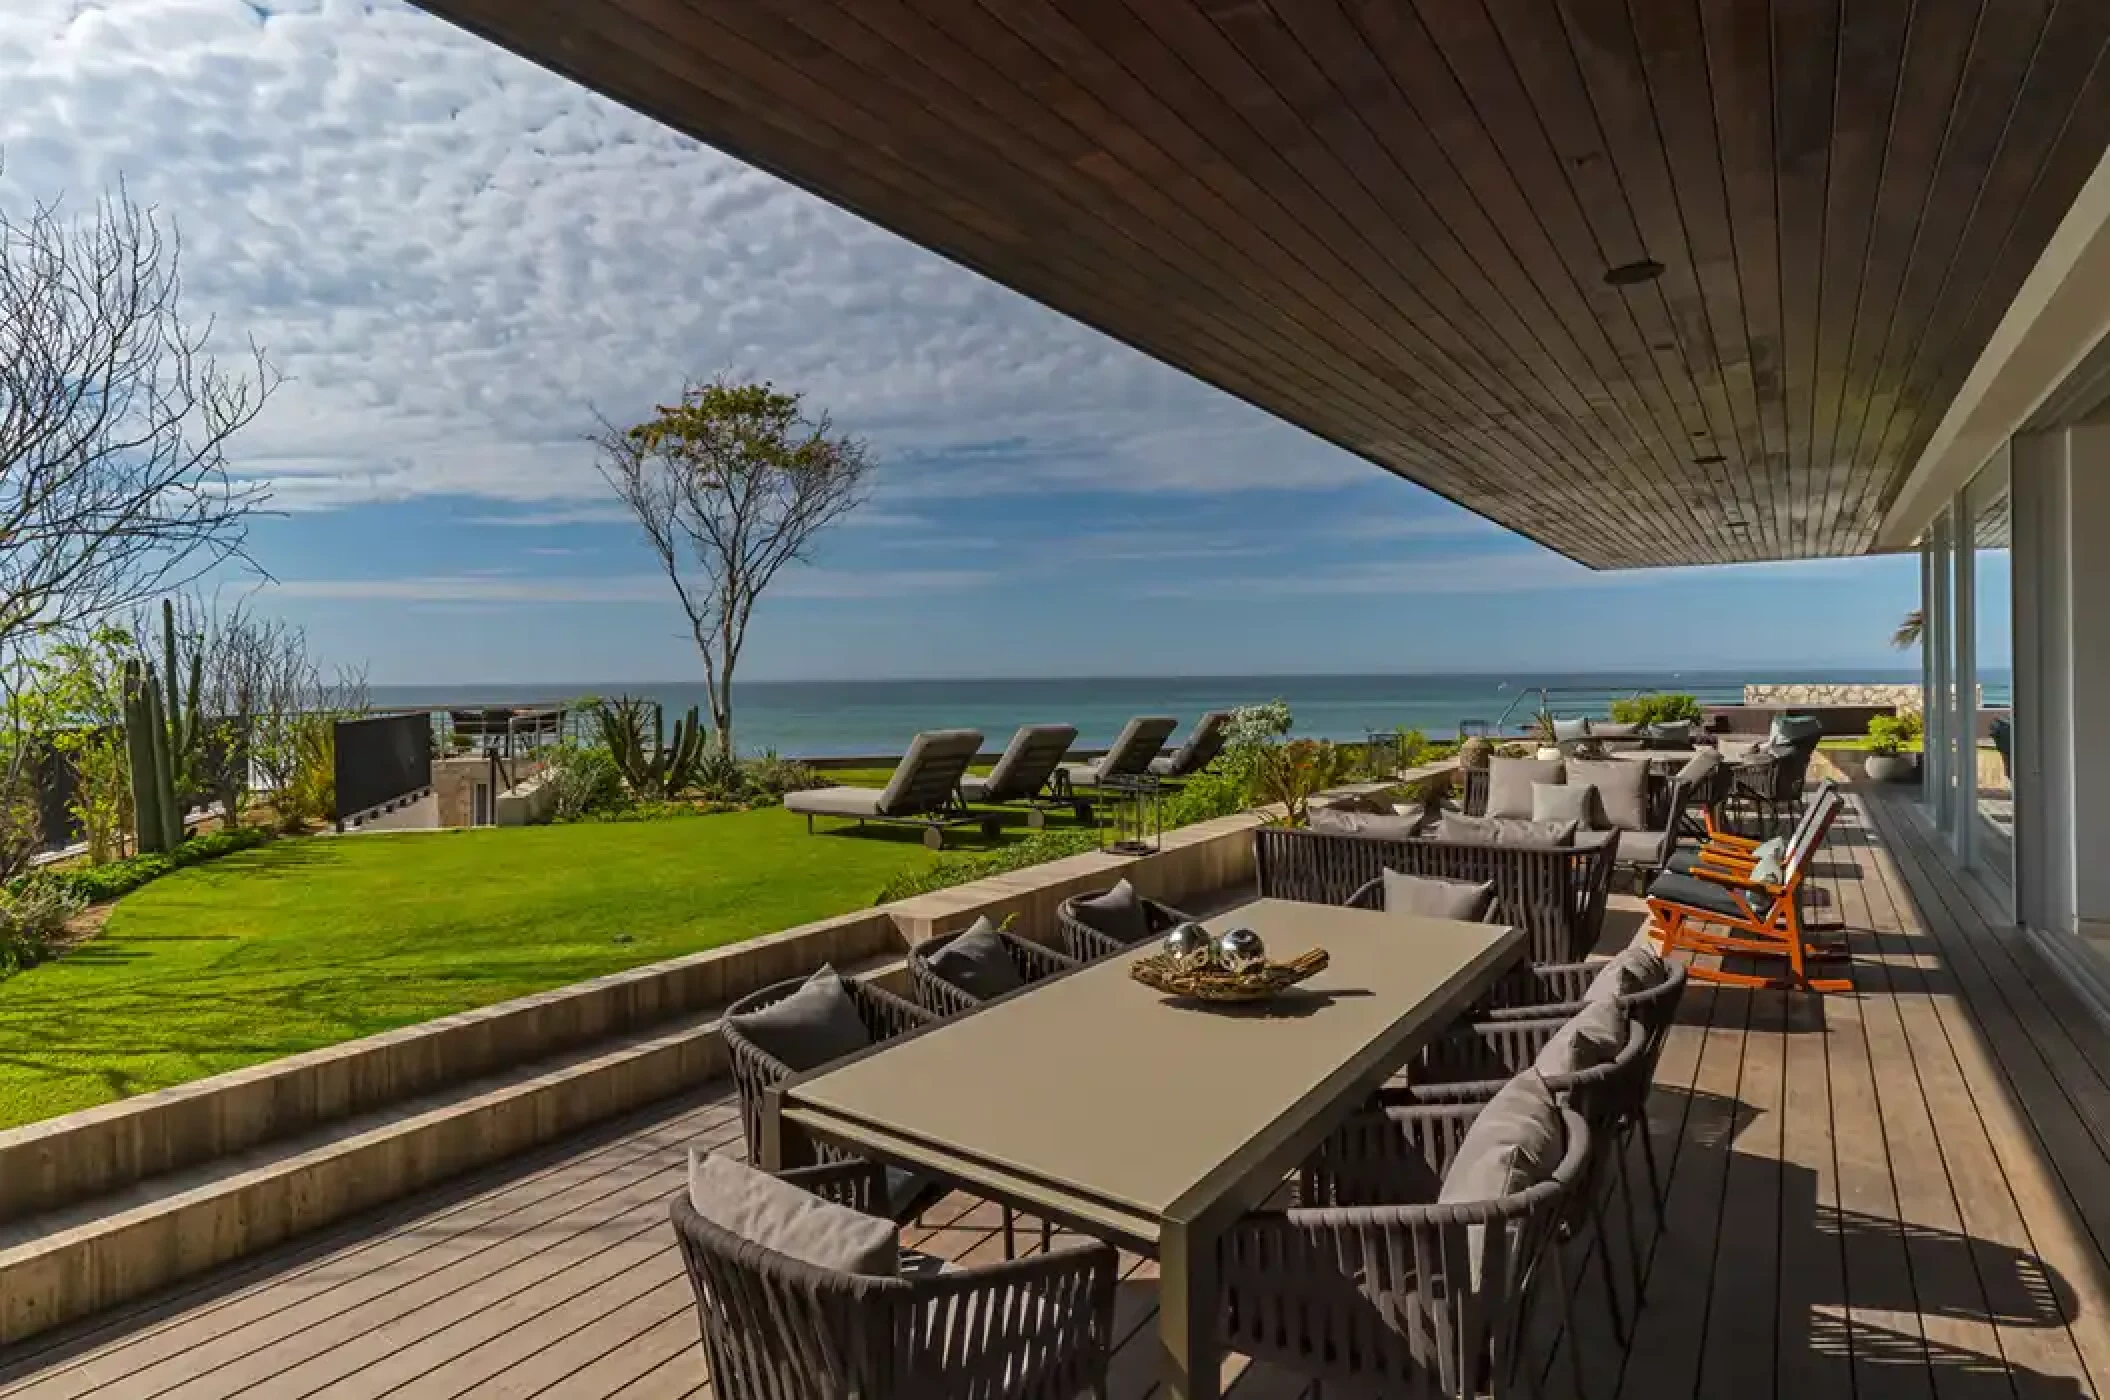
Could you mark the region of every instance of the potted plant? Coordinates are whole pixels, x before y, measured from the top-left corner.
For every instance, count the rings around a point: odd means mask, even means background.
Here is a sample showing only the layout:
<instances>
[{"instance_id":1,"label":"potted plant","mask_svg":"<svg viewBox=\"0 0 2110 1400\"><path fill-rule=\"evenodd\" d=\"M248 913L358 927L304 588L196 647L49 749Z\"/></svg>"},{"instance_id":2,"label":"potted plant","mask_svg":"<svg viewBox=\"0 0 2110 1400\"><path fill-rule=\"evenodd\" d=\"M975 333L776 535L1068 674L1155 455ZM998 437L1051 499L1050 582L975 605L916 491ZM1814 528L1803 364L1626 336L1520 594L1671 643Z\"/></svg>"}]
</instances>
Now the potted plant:
<instances>
[{"instance_id":1,"label":"potted plant","mask_svg":"<svg viewBox=\"0 0 2110 1400\"><path fill-rule=\"evenodd\" d=\"M1918 754L1908 751L1907 747L1914 737L1910 721L1897 716L1879 715L1871 720L1868 728L1864 772L1869 780L1879 782L1901 782L1913 780L1918 774Z\"/></svg>"}]
</instances>

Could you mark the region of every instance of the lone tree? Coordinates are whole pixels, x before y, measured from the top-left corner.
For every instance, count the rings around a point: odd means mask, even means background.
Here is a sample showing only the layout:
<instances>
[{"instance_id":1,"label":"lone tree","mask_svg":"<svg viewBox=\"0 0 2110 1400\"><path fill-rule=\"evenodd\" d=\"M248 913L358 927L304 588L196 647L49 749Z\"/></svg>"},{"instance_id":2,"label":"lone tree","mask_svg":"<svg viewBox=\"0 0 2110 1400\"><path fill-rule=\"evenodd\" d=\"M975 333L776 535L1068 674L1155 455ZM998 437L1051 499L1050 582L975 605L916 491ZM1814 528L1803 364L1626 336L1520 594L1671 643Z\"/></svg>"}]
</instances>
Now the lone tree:
<instances>
[{"instance_id":1,"label":"lone tree","mask_svg":"<svg viewBox=\"0 0 2110 1400\"><path fill-rule=\"evenodd\" d=\"M770 383L738 383L722 375L706 384L689 384L675 406L659 406L649 422L619 429L604 418L594 439L598 469L638 522L675 590L704 663L706 692L719 753L733 752L732 682L755 604L786 563L804 559L818 534L860 504L874 463L868 443L836 432L828 415L808 416L800 394L780 392Z\"/></svg>"},{"instance_id":2,"label":"lone tree","mask_svg":"<svg viewBox=\"0 0 2110 1400\"><path fill-rule=\"evenodd\" d=\"M263 501L264 488L229 475L225 450L231 437L254 419L280 380L253 345L232 370L207 351L213 325L186 321L180 312L179 242L121 188L78 216L42 202L20 215L0 207L0 661L33 638L94 623L197 577L242 550L248 518Z\"/></svg>"}]
</instances>

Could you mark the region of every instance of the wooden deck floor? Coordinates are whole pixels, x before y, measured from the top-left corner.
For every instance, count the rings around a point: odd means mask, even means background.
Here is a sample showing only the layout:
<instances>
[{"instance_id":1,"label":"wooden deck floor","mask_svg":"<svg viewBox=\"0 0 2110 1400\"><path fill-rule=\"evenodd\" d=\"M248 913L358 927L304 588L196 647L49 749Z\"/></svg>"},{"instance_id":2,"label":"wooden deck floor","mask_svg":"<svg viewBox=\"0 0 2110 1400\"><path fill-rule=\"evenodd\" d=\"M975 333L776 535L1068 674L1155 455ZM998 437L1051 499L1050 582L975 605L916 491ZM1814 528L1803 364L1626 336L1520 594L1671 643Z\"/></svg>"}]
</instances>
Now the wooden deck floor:
<instances>
[{"instance_id":1,"label":"wooden deck floor","mask_svg":"<svg viewBox=\"0 0 2110 1400\"><path fill-rule=\"evenodd\" d=\"M1653 1118L1672 1173L1668 1221L1632 1346L1621 1349L1586 1298L1578 1339L1590 1396L1978 1397L2095 1395L2110 1369L2110 1039L2002 919L1993 889L1951 871L1901 803L1857 797L1825 855L1822 896L1850 924L1861 994L1824 1000L1699 989L1666 1050ZM0 1359L0 1397L190 1400L472 1396L647 1400L708 1394L687 1290L664 1213L690 1143L736 1144L734 1109L723 1093L700 1096L400 1206ZM1122 1400L1151 1393L1152 1267L1129 1261L1113 1393ZM933 1214L919 1246L957 1258L1000 1253L994 1208L957 1197ZM1301 1395L1300 1381L1263 1367L1239 1368L1232 1394L1247 1400ZM1548 1355L1549 1385L1570 1373Z\"/></svg>"}]
</instances>

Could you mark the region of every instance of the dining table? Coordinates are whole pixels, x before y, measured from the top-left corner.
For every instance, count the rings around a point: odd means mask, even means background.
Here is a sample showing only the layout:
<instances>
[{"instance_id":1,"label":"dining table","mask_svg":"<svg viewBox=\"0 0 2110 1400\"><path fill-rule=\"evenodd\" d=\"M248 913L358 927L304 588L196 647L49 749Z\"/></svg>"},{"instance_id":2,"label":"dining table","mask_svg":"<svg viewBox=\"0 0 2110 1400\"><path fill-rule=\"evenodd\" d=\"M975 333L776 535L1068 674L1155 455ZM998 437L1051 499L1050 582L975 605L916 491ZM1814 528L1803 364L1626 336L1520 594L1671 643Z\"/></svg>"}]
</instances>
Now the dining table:
<instances>
[{"instance_id":1,"label":"dining table","mask_svg":"<svg viewBox=\"0 0 2110 1400\"><path fill-rule=\"evenodd\" d=\"M1158 1347L1166 1392L1187 1400L1212 1400L1222 1391L1217 1238L1245 1213L1265 1204L1325 1137L1525 955L1525 932L1507 925L1459 922L1264 898L1228 910L1210 921L1212 931L1250 928L1281 961L1318 947L1329 955L1323 971L1263 1002L1211 1004L1169 995L1131 978L1130 967L1157 947L1150 942L1011 993L771 1088L762 1113L764 1167L809 1159L815 1143L941 1178L973 1193L1155 1259L1159 1269Z\"/></svg>"}]
</instances>

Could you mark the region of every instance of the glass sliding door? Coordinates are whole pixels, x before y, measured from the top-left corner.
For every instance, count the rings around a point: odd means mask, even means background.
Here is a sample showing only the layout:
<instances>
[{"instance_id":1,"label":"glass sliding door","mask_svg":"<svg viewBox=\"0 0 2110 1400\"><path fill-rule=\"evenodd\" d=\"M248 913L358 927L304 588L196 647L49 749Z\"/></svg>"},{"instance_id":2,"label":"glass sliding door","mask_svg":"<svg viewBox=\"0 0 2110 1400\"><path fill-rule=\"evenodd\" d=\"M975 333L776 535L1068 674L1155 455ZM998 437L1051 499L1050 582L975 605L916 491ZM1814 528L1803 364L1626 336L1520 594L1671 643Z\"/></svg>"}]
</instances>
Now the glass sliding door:
<instances>
[{"instance_id":1,"label":"glass sliding door","mask_svg":"<svg viewBox=\"0 0 2110 1400\"><path fill-rule=\"evenodd\" d=\"M1977 476L1964 494L1971 524L1958 543L1969 551L1973 619L1970 631L1977 691L1964 708L1971 727L1959 735L1959 762L1971 765L1975 798L1969 839L1960 849L2012 912L2014 873L2014 738L2009 463L2004 451Z\"/></svg>"}]
</instances>

